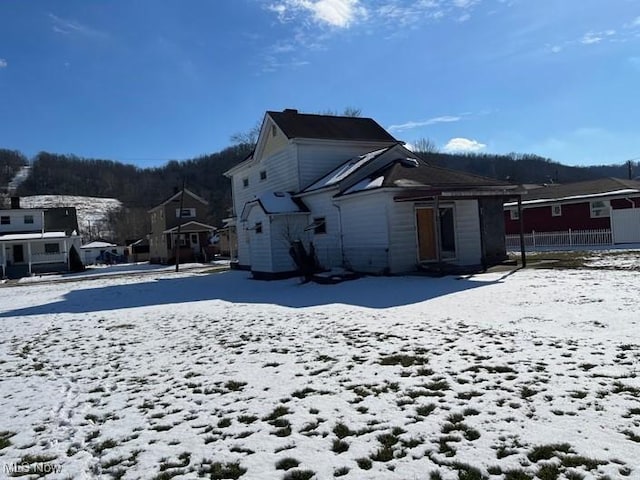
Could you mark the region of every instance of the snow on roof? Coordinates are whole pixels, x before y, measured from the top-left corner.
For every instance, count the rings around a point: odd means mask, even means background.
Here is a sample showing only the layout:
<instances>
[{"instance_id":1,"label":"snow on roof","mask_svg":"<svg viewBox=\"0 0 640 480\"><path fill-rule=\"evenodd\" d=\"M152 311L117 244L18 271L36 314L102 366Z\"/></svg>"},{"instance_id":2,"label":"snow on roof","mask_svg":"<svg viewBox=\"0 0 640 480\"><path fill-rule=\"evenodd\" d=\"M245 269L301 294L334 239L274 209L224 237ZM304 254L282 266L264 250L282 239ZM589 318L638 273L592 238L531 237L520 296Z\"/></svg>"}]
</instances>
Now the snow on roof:
<instances>
[{"instance_id":1,"label":"snow on roof","mask_svg":"<svg viewBox=\"0 0 640 480\"><path fill-rule=\"evenodd\" d=\"M265 213L270 213L274 214L279 213L295 213L303 211L299 203L295 202L290 193L284 192L266 192L259 196L257 200L261 205Z\"/></svg>"},{"instance_id":2,"label":"snow on roof","mask_svg":"<svg viewBox=\"0 0 640 480\"><path fill-rule=\"evenodd\" d=\"M373 151L358 157L355 157L349 160L305 189L304 192L311 191L330 186L340 182L358 169L372 160L390 148L391 147L385 147L385 148Z\"/></svg>"},{"instance_id":3,"label":"snow on roof","mask_svg":"<svg viewBox=\"0 0 640 480\"><path fill-rule=\"evenodd\" d=\"M0 235L0 241L17 241L26 240L49 239L66 238L67 236L65 232L46 232L44 233L33 233L11 234Z\"/></svg>"},{"instance_id":4,"label":"snow on roof","mask_svg":"<svg viewBox=\"0 0 640 480\"><path fill-rule=\"evenodd\" d=\"M552 197L548 198L543 198L532 200L522 200L522 205L530 205L554 202L570 202L576 200L622 195L638 194L638 189L623 189L621 190L612 191L601 193L597 193L581 195L576 195L556 198ZM505 207L517 206L517 202L505 203Z\"/></svg>"},{"instance_id":5,"label":"snow on roof","mask_svg":"<svg viewBox=\"0 0 640 480\"><path fill-rule=\"evenodd\" d=\"M380 176L372 179L370 178L366 178L357 183L346 190L343 194L348 194L357 192L381 187L383 183L385 176Z\"/></svg>"},{"instance_id":6,"label":"snow on roof","mask_svg":"<svg viewBox=\"0 0 640 480\"><path fill-rule=\"evenodd\" d=\"M80 247L81 249L102 248L114 247L117 245L115 244L106 242L98 241L94 241Z\"/></svg>"}]
</instances>

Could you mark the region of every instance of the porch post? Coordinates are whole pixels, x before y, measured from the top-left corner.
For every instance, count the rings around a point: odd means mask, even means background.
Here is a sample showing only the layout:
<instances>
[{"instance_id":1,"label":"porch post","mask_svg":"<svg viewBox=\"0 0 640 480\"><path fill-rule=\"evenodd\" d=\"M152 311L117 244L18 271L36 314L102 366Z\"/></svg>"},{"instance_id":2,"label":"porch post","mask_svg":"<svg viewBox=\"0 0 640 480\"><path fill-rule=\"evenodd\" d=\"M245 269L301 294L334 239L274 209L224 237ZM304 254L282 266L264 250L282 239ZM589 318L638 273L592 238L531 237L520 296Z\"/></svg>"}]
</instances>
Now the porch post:
<instances>
[{"instance_id":1,"label":"porch post","mask_svg":"<svg viewBox=\"0 0 640 480\"><path fill-rule=\"evenodd\" d=\"M519 230L521 252L521 256L522 268L526 267L527 262L526 261L526 256L524 238L524 229L523 216L522 201L522 197L520 194L518 197L518 213L520 232Z\"/></svg>"},{"instance_id":2,"label":"porch post","mask_svg":"<svg viewBox=\"0 0 640 480\"><path fill-rule=\"evenodd\" d=\"M30 276L32 273L32 263L31 246L31 242L27 242L28 266L28 272Z\"/></svg>"},{"instance_id":3,"label":"porch post","mask_svg":"<svg viewBox=\"0 0 640 480\"><path fill-rule=\"evenodd\" d=\"M441 233L440 235L441 229L441 220L439 210L439 197L437 194L434 198L434 215L435 219L436 247L436 259L440 264L441 260Z\"/></svg>"},{"instance_id":4,"label":"porch post","mask_svg":"<svg viewBox=\"0 0 640 480\"><path fill-rule=\"evenodd\" d=\"M63 246L65 254L65 262L67 266L67 270L70 270L69 258L69 254L67 246L67 242L66 237L63 241Z\"/></svg>"}]
</instances>

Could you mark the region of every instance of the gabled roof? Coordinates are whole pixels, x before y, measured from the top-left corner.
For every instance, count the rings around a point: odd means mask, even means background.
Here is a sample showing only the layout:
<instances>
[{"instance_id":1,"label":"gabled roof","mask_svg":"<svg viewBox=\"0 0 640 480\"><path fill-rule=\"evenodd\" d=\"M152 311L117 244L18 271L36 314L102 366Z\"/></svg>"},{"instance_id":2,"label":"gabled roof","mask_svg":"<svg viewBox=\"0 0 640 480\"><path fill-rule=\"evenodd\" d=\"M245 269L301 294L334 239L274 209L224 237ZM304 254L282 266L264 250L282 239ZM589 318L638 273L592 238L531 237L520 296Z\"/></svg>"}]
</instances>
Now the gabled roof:
<instances>
[{"instance_id":1,"label":"gabled roof","mask_svg":"<svg viewBox=\"0 0 640 480\"><path fill-rule=\"evenodd\" d=\"M116 247L116 244L108 242L98 241L94 241L79 247L82 249L104 248Z\"/></svg>"},{"instance_id":2,"label":"gabled roof","mask_svg":"<svg viewBox=\"0 0 640 480\"><path fill-rule=\"evenodd\" d=\"M181 233L192 232L209 231L213 231L218 229L213 226L199 222L195 221L189 221L180 225ZM179 227L175 225L175 227L170 228L163 231L164 234L169 233L177 232Z\"/></svg>"},{"instance_id":3,"label":"gabled roof","mask_svg":"<svg viewBox=\"0 0 640 480\"><path fill-rule=\"evenodd\" d=\"M562 200L575 200L588 197L597 196L633 194L640 193L640 181L620 179L611 177L565 184L552 184L545 186L529 189L526 195L523 199L523 203Z\"/></svg>"},{"instance_id":4,"label":"gabled roof","mask_svg":"<svg viewBox=\"0 0 640 480\"><path fill-rule=\"evenodd\" d=\"M298 138L365 141L397 142L398 141L374 120L370 118L309 114L303 114L291 109L287 109L281 112L268 111L267 113L282 131L288 139Z\"/></svg>"},{"instance_id":5,"label":"gabled roof","mask_svg":"<svg viewBox=\"0 0 640 480\"><path fill-rule=\"evenodd\" d=\"M153 211L159 208L164 206L174 200L178 199L183 191L180 190L156 206L147 211L148 213ZM205 205L208 205L208 201L197 195L189 190L185 188L184 193L199 201Z\"/></svg>"}]
</instances>

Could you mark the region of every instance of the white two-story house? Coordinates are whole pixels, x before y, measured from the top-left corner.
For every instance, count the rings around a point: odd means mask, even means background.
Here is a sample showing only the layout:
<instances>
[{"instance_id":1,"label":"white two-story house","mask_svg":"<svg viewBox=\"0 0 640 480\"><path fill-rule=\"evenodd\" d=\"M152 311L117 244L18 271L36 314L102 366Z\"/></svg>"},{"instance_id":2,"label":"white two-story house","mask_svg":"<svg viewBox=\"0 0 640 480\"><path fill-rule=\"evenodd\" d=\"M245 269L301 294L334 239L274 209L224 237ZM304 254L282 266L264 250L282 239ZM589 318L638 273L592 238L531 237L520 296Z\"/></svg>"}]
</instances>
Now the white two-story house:
<instances>
[{"instance_id":1,"label":"white two-story house","mask_svg":"<svg viewBox=\"0 0 640 480\"><path fill-rule=\"evenodd\" d=\"M70 269L70 259L71 249L75 247L79 259L79 250L81 242L77 232L77 219L75 207L37 208L20 208L19 198L13 196L10 209L0 209L0 273L2 277L19 277L39 273L66 271Z\"/></svg>"},{"instance_id":2,"label":"white two-story house","mask_svg":"<svg viewBox=\"0 0 640 480\"><path fill-rule=\"evenodd\" d=\"M505 256L502 207L504 198L513 198L517 187L498 181L428 165L406 148L371 118L302 114L288 108L282 112L266 112L255 150L246 160L226 172L232 183L234 222L237 229L239 267L251 270L256 278L276 278L294 274L297 268L290 253L292 242L301 241L308 250L312 245L320 265L325 268L341 267L361 272L396 274L413 271L428 264L483 265L502 260Z\"/></svg>"}]
</instances>

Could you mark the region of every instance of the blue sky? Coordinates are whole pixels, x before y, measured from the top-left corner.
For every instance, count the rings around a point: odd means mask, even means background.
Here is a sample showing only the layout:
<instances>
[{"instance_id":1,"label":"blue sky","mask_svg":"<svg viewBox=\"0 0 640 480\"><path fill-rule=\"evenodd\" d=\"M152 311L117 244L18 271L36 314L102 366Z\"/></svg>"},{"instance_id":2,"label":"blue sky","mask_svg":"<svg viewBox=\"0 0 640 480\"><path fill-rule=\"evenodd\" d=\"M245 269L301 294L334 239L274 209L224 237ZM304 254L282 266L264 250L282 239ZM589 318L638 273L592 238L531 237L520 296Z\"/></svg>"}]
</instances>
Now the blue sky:
<instances>
[{"instance_id":1,"label":"blue sky","mask_svg":"<svg viewBox=\"0 0 640 480\"><path fill-rule=\"evenodd\" d=\"M617 163L640 156L640 3L636 0L189 0L88 1L84 0L1 0L0 11L0 147L20 150L30 157L41 150L117 160L142 166L151 166L221 150L230 144L230 135L250 129L269 110L292 108L311 113L355 107L374 118L400 140L431 139L441 150L536 153L570 165Z\"/></svg>"}]
</instances>

